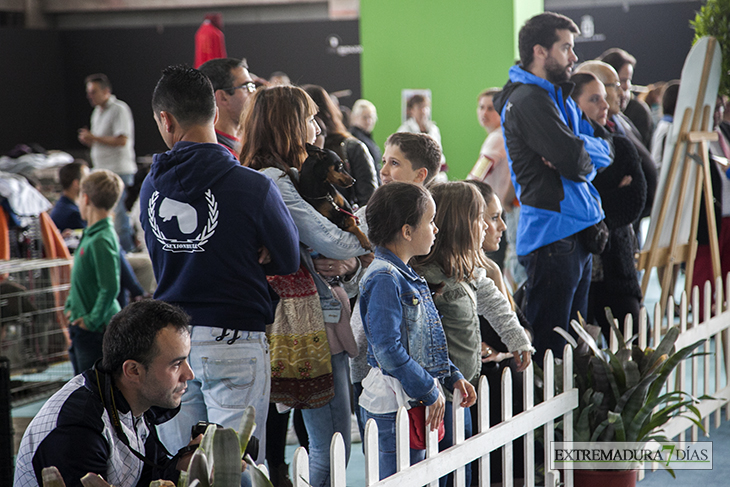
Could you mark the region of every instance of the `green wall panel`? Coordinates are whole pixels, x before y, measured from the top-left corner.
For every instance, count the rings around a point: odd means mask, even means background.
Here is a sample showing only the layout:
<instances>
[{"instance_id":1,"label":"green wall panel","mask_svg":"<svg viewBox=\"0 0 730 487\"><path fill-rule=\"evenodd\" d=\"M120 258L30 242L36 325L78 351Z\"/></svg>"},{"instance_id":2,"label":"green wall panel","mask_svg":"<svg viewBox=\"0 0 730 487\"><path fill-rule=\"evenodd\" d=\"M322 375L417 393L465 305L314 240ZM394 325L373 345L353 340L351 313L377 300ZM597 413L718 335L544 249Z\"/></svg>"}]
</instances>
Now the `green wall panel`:
<instances>
[{"instance_id":1,"label":"green wall panel","mask_svg":"<svg viewBox=\"0 0 730 487\"><path fill-rule=\"evenodd\" d=\"M431 89L433 98L432 118L440 128L445 155L450 168L449 179L462 179L467 175L478 155L485 133L476 118L476 97L485 88L503 85L507 79L507 71L514 62L516 32L526 18L543 10L542 0L432 0L408 1L360 0L360 21L362 77L362 96L372 101L377 107L379 120L374 132L375 140L382 146L385 140L401 123L401 89Z\"/></svg>"}]
</instances>

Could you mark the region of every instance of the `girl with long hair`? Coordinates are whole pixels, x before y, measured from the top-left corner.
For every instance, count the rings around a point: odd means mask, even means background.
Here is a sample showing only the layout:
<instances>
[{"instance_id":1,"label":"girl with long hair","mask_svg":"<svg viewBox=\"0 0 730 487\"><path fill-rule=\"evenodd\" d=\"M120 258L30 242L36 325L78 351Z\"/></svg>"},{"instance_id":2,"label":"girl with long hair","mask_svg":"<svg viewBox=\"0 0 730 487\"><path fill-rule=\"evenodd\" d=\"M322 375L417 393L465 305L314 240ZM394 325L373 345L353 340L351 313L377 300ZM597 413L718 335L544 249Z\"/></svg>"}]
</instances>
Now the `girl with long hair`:
<instances>
[{"instance_id":1,"label":"girl with long hair","mask_svg":"<svg viewBox=\"0 0 730 487\"><path fill-rule=\"evenodd\" d=\"M446 336L450 358L472 385L476 386L481 371L482 357L482 343L478 315L486 316L508 346L519 366L520 372L530 364L532 347L529 339L520 325L508 299L486 275L485 267L489 266L481 248L488 227L485 219L486 205L481 195L474 186L463 182L450 182L433 186L431 190L437 209L435 223L441 230L431 251L424 257L417 259L416 269L436 292L434 300L440 314ZM446 434L440 445L441 451L453 445L453 430L451 422L451 397L447 397ZM471 414L465 414L465 433L467 438L472 435ZM471 482L471 472L468 465L466 469L467 485ZM443 477L440 482L445 486L447 478Z\"/></svg>"}]
</instances>

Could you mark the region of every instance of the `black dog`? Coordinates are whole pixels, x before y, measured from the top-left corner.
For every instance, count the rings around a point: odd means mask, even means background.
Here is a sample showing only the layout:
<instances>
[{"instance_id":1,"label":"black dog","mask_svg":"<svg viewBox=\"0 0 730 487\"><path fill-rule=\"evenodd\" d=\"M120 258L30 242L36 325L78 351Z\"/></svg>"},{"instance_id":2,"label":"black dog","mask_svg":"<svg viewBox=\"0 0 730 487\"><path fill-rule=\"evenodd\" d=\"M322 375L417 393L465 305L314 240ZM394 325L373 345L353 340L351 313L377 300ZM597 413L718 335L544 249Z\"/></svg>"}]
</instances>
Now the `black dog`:
<instances>
[{"instance_id":1,"label":"black dog","mask_svg":"<svg viewBox=\"0 0 730 487\"><path fill-rule=\"evenodd\" d=\"M334 185L344 188L350 187L355 181L343 168L343 163L339 156L333 151L320 149L308 143L306 147L308 156L302 165L299 177L299 191L302 197L317 210L340 228L355 235L364 249L372 250L369 240L358 226L358 222L349 203L337 190Z\"/></svg>"}]
</instances>

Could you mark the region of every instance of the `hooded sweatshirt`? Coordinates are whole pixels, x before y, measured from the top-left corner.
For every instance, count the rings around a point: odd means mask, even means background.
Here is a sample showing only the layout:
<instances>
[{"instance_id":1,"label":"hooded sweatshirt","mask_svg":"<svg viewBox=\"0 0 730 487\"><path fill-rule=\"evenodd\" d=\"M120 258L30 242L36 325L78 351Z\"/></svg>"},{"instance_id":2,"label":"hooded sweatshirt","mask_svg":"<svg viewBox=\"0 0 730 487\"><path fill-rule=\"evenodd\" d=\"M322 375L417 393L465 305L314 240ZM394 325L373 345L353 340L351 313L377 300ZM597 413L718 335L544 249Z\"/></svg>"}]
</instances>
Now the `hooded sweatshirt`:
<instances>
[{"instance_id":1,"label":"hooded sweatshirt","mask_svg":"<svg viewBox=\"0 0 730 487\"><path fill-rule=\"evenodd\" d=\"M158 285L154 297L180 306L192 317L192 324L246 331L265 331L265 325L274 321L274 313L266 275L285 275L295 272L299 266L299 238L297 229L276 185L265 175L240 165L227 149L219 144L179 142L169 152L154 155L153 164L140 192L141 213L140 217ZM271 262L265 265L258 264L259 249L263 246L270 250Z\"/></svg>"},{"instance_id":2,"label":"hooded sweatshirt","mask_svg":"<svg viewBox=\"0 0 730 487\"><path fill-rule=\"evenodd\" d=\"M513 66L509 71L510 80L499 95L495 96L494 106L501 114L503 130L513 185L522 208L517 231L517 255L526 255L539 248L572 235L603 220L600 195L590 182L595 176L597 168L606 167L611 163L613 155L610 143L594 136L592 128L569 95L574 85L568 82L556 85L525 70L520 66ZM543 159L551 163L555 169L544 163Z\"/></svg>"}]
</instances>

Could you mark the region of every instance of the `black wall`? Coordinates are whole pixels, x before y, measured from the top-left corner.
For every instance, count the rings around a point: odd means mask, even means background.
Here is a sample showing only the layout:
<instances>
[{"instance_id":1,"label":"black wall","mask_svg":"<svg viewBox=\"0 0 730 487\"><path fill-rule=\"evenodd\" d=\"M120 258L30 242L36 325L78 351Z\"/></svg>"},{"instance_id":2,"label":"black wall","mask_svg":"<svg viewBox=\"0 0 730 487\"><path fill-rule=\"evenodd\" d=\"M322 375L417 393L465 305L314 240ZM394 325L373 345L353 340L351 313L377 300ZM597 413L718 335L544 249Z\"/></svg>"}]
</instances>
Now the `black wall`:
<instances>
[{"instance_id":1,"label":"black wall","mask_svg":"<svg viewBox=\"0 0 730 487\"><path fill-rule=\"evenodd\" d=\"M58 148L64 146L64 132L67 121L65 98L65 77L58 32L30 31L15 29L0 29L0 103L0 154L20 143L40 142L47 148Z\"/></svg>"},{"instance_id":2,"label":"black wall","mask_svg":"<svg viewBox=\"0 0 730 487\"><path fill-rule=\"evenodd\" d=\"M595 58L607 49L614 47L623 48L637 58L637 63L633 80L635 84L644 85L659 81L666 81L680 77L684 61L692 45L694 32L689 23L704 3L700 1L687 1L675 3L632 5L626 11L622 6L572 9L561 9L555 11L569 17L580 27L582 16L589 15L593 17L595 26L595 34L605 34L605 40L597 42L577 42L575 48L580 62Z\"/></svg>"},{"instance_id":3,"label":"black wall","mask_svg":"<svg viewBox=\"0 0 730 487\"><path fill-rule=\"evenodd\" d=\"M54 32L7 29L0 33L0 103L0 152L5 152L17 144L37 142L48 149L61 149L75 152L84 148L76 139L76 129L88 125L91 109L85 97L83 81L86 75L102 71L110 77L115 95L130 105L135 119L136 153L140 155L166 150L152 118L150 103L151 94L163 68L172 64L193 64L195 26L185 27L88 30ZM328 39L333 34L340 38L343 45L359 44L358 21L324 21L318 22L267 24L225 24L227 54L232 57L246 57L253 72L265 78L277 69L286 72L295 83L318 83L330 91L352 89L352 98L342 102L350 105L360 96L360 55L354 54L343 57L331 52Z\"/></svg>"}]
</instances>

